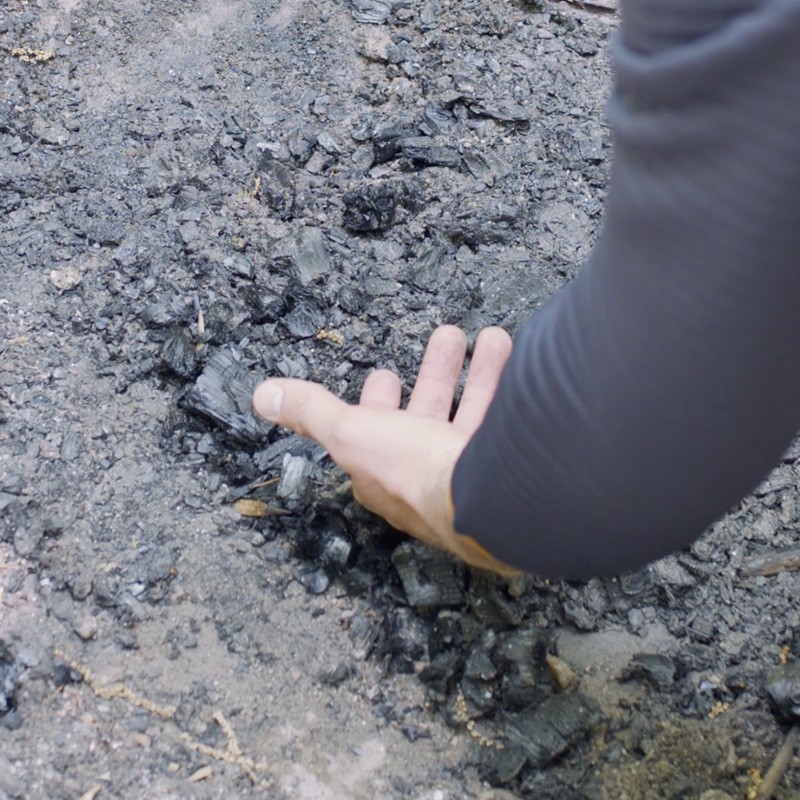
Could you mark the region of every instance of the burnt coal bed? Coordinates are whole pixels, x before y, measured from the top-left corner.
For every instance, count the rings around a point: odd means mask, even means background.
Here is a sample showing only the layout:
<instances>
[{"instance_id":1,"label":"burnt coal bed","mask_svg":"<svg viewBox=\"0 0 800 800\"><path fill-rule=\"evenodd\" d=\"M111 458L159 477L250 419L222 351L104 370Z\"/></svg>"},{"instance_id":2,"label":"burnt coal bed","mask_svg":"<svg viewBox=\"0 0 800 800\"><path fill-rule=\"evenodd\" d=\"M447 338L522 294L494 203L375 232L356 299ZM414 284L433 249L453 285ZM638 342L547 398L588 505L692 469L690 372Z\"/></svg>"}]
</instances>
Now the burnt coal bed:
<instances>
[{"instance_id":1,"label":"burnt coal bed","mask_svg":"<svg viewBox=\"0 0 800 800\"><path fill-rule=\"evenodd\" d=\"M798 520L798 446L791 449L769 479L694 545L633 574L576 585L527 576L508 581L477 572L386 528L354 503L345 477L318 446L253 418L249 395L261 375L312 378L352 401L374 366L414 375L430 332L439 324L455 323L472 335L489 323L513 330L580 269L601 221L611 149L603 108L611 79L607 43L618 25L612 4L449 0L189 1L138 6L114 0L10 0L0 12L0 243L9 256L1 288L20 307L1 346L0 389L2 545L25 563L1 589L18 598L34 575L49 618L70 627L95 664L138 651L138 630L175 600L169 588L187 573L206 564L202 541L172 534L173 512L156 517L145 491L170 508L165 476L176 476L175 520L235 508L214 534L235 544L235 558L214 552L227 581L244 580L236 559L256 563L277 605L300 584L309 598L358 598L346 625L358 663L343 660L322 682L332 696L369 662L381 675L367 693L378 712L423 753L432 729L380 688L394 676L416 675L425 688L429 717L441 718L471 744L466 769L497 790L471 798L736 798L754 795L798 710L800 560L792 548ZM21 643L0 643L0 722L25 752L46 728L25 728L32 679L62 690L83 679L66 661L43 659L21 633ZM218 609L163 634L168 659L184 658L212 627L234 658L248 650L238 610ZM214 691L197 676L181 723L219 745L196 719ZM36 780L29 771L15 784L0 760L0 796L20 797ZM129 528L158 530L139 552L121 543ZM154 449L146 438L159 397L169 400ZM800 779L791 769L773 796L796 797ZM140 744L153 733L135 716L129 723ZM385 797L429 797L398 783ZM63 402L70 423L52 440ZM98 624L114 645L98 650ZM242 798L257 790L229 779ZM460 771L438 776L459 784ZM124 781L132 761L114 774Z\"/></svg>"}]
</instances>

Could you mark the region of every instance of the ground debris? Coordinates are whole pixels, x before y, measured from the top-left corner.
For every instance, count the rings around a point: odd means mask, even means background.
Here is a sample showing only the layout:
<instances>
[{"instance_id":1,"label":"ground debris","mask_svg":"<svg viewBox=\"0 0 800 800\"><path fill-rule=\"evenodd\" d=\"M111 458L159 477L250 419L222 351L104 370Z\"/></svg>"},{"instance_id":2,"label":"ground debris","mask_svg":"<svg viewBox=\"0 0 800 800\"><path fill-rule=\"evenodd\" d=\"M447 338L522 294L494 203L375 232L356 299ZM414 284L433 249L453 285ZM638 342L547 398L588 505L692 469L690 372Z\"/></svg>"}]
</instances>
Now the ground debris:
<instances>
[{"instance_id":1,"label":"ground debris","mask_svg":"<svg viewBox=\"0 0 800 800\"><path fill-rule=\"evenodd\" d=\"M10 50L12 56L18 59L24 63L46 63L54 59L56 55L54 51L45 49L39 49L27 47L15 47Z\"/></svg>"}]
</instances>

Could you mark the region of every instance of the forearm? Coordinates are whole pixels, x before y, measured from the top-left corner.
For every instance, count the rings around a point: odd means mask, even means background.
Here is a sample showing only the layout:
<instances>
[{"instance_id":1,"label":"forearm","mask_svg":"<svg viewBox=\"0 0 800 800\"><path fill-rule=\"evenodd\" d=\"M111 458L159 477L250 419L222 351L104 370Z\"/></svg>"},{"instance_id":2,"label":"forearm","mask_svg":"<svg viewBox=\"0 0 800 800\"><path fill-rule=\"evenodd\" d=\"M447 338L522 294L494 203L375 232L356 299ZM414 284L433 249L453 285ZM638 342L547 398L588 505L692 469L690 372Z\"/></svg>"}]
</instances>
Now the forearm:
<instances>
[{"instance_id":1,"label":"forearm","mask_svg":"<svg viewBox=\"0 0 800 800\"><path fill-rule=\"evenodd\" d=\"M616 153L605 227L586 269L522 330L485 421L460 458L452 482L457 531L472 536L503 561L544 574L576 578L618 572L685 545L753 486L775 462L800 423L800 8L794 2L630 0L624 10L623 39L617 43L618 84L610 107Z\"/></svg>"}]
</instances>

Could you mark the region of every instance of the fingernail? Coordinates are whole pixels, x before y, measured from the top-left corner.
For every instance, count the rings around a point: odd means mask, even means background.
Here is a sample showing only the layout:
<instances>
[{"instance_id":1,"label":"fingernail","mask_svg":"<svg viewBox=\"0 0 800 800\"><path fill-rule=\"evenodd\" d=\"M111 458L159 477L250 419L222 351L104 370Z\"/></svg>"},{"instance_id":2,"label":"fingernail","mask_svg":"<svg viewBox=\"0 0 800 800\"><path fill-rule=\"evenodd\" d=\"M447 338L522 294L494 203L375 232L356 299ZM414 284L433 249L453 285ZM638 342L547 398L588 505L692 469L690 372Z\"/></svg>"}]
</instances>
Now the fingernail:
<instances>
[{"instance_id":1,"label":"fingernail","mask_svg":"<svg viewBox=\"0 0 800 800\"><path fill-rule=\"evenodd\" d=\"M281 387L268 381L259 385L254 394L253 404L256 411L259 415L273 421L278 421L280 415L283 397L283 391Z\"/></svg>"}]
</instances>

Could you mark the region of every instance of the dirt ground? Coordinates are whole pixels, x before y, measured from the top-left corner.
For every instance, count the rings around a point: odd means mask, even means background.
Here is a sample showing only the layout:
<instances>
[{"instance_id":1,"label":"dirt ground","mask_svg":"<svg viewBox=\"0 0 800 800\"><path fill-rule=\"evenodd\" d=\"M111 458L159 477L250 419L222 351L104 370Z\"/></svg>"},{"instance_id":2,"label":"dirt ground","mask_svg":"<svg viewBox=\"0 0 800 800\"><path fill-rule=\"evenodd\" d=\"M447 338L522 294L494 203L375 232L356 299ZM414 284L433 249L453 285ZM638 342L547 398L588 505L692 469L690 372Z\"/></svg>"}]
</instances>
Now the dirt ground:
<instances>
[{"instance_id":1,"label":"dirt ground","mask_svg":"<svg viewBox=\"0 0 800 800\"><path fill-rule=\"evenodd\" d=\"M496 0L171 0L5 0L0 15L0 799L265 798L293 800L618 799L749 797L783 739L764 692L769 670L800 655L797 572L748 576L747 557L793 544L797 523L797 446L762 486L691 548L633 575L578 586L527 579L506 585L427 558L353 506L345 483L321 453L251 419L242 404L256 375L312 376L352 399L375 364L411 373L433 326L450 321L473 333L489 322L513 329L578 270L601 222L611 149L604 114L616 13L598 5ZM799 797L800 778L791 767L776 798ZM561 710L578 697L575 728L560 730ZM556 677L566 663L581 686L567 691ZM278 506L290 515L242 516L242 497L260 514ZM442 578L416 597L427 568ZM556 708L556 723L535 713Z\"/></svg>"}]
</instances>

